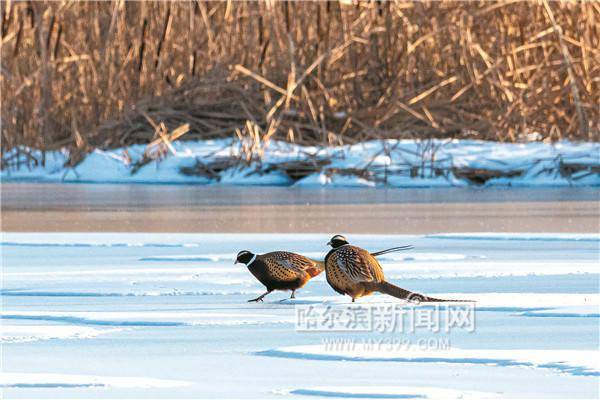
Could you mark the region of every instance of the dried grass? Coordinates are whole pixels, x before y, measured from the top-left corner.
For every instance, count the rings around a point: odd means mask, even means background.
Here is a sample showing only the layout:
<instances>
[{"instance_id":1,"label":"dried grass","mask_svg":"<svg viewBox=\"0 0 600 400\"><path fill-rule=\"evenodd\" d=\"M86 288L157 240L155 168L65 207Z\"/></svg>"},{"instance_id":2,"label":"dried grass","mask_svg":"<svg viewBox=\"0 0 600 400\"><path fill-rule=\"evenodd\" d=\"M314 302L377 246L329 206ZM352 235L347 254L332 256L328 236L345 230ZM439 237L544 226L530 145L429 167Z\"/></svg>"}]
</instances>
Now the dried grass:
<instances>
[{"instance_id":1,"label":"dried grass","mask_svg":"<svg viewBox=\"0 0 600 400\"><path fill-rule=\"evenodd\" d=\"M436 2L272 2L126 2L121 0L109 2L2 2L1 30L2 152L21 145L47 150L68 146L78 155L96 147L111 148L134 143L166 142L162 137L185 123L190 125L184 139L248 136L253 140L248 157L260 156L260 148L275 138L303 144L340 144L380 138L408 138L455 137L518 142L527 133L540 132L543 139L599 140L600 127L600 4L596 2Z\"/></svg>"}]
</instances>

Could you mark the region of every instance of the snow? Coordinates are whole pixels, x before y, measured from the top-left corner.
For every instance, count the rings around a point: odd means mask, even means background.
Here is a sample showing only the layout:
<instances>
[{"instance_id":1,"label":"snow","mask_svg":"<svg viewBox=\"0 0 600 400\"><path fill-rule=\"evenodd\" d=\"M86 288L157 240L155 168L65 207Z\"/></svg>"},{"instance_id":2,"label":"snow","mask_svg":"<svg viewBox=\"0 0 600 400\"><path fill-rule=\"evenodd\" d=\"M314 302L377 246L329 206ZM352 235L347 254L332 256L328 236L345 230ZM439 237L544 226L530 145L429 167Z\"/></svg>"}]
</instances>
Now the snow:
<instances>
[{"instance_id":1,"label":"snow","mask_svg":"<svg viewBox=\"0 0 600 400\"><path fill-rule=\"evenodd\" d=\"M577 317L600 318L600 310L598 305L581 305L579 306L573 306L536 310L531 310L520 313L521 316L538 317L556 317L560 318Z\"/></svg>"},{"instance_id":2,"label":"snow","mask_svg":"<svg viewBox=\"0 0 600 400\"><path fill-rule=\"evenodd\" d=\"M290 293L276 292L267 296L264 303L247 303L265 290L243 265L232 263L237 252L244 248L260 253L284 248L322 260L330 234L29 233L2 232L2 281L0 323L3 362L0 384L3 398L292 398L310 397L369 398L597 398L600 379L599 350L600 287L598 235L582 234L503 234L458 233L450 235L347 235L352 242L372 251L411 243L415 249L379 257L388 280L402 287L443 298L475 300L475 330L380 332L303 332L295 329L299 307L329 307L343 310L352 304L349 298L331 291L322 273L297 292L296 299L287 299ZM372 310L394 305L413 313L443 310L470 303L434 303L414 304L380 294L359 299L355 305ZM447 340L447 347L420 346L422 341ZM357 343L353 348L324 347L337 341ZM381 348L366 346L373 342L385 345Z\"/></svg>"},{"instance_id":3,"label":"snow","mask_svg":"<svg viewBox=\"0 0 600 400\"><path fill-rule=\"evenodd\" d=\"M326 185L332 187L374 187L375 183L359 177L354 176L342 175L334 173L329 175L322 173L308 175L296 183L295 186L300 187L313 187Z\"/></svg>"},{"instance_id":4,"label":"snow","mask_svg":"<svg viewBox=\"0 0 600 400\"><path fill-rule=\"evenodd\" d=\"M376 257L380 260L385 261L431 261L462 260L468 257L462 254L440 253L422 253L412 252L408 254L393 253L383 255ZM140 258L140 261L151 261L170 262L187 261L204 262L227 261L235 262L236 254L232 253L226 254L201 254L185 256L177 255L168 255L156 257L148 257ZM316 252L304 252L305 256L315 259L323 258L323 254Z\"/></svg>"},{"instance_id":5,"label":"snow","mask_svg":"<svg viewBox=\"0 0 600 400\"><path fill-rule=\"evenodd\" d=\"M452 348L447 350L437 349L432 350L419 348L412 346L395 350L387 349L368 349L360 348L351 350L347 349L336 351L321 345L322 346L293 346L259 352L259 355L271 357L284 357L298 359L334 361L383 362L414 363L482 364L504 367L522 366L546 369L550 369L577 376L600 376L600 351L596 350L579 351L575 350L549 350L515 349L507 350L485 349L464 349Z\"/></svg>"},{"instance_id":6,"label":"snow","mask_svg":"<svg viewBox=\"0 0 600 400\"><path fill-rule=\"evenodd\" d=\"M0 387L29 388L63 388L86 387L103 387L126 388L170 388L190 385L190 382L171 380L129 377L111 377L97 376L53 374L13 373L0 373Z\"/></svg>"},{"instance_id":7,"label":"snow","mask_svg":"<svg viewBox=\"0 0 600 400\"><path fill-rule=\"evenodd\" d=\"M490 277L541 275L561 275L573 273L582 274L591 274L598 273L598 263L592 260L571 262L559 262L555 261L541 262L532 261L527 263L504 262L489 260L469 260L465 262L427 262L427 268L423 269L422 263L403 263L399 264L394 262L387 264L388 276L399 279L406 278L428 278L432 279L446 277Z\"/></svg>"},{"instance_id":8,"label":"snow","mask_svg":"<svg viewBox=\"0 0 600 400\"><path fill-rule=\"evenodd\" d=\"M261 324L284 323L290 323L294 321L293 317L278 316L262 313L225 313L212 311L206 312L155 312L151 311L137 312L54 312L32 311L4 312L0 314L2 319L11 320L23 320L46 321L74 323L89 325L112 326L169 326L192 325L208 325L212 326L227 325Z\"/></svg>"},{"instance_id":9,"label":"snow","mask_svg":"<svg viewBox=\"0 0 600 400\"><path fill-rule=\"evenodd\" d=\"M351 145L328 147L303 146L276 141L269 142L263 150L260 160L225 169L214 176L192 175L182 172L195 166L198 161L208 164L216 160L239 156L241 144L230 139L199 141L177 141L172 144L176 153L169 152L163 157L150 161L135 171L146 150L144 145L136 145L110 150L95 150L75 167L63 167L69 156L65 150L46 153L46 166L27 165L27 158L21 154L21 169L9 168L1 171L0 179L15 181L30 180L54 182L209 184L245 185L359 187L389 186L394 187L439 187L466 186L474 184L457 173L457 169L482 169L499 173L498 177L487 179L485 186L537 187L542 186L600 186L600 143L574 143L565 141L552 144L538 142L522 143L502 143L467 140L392 140L372 141ZM289 161L331 160L321 170L311 173L295 182L275 166ZM561 168L565 165L585 166L568 177L561 174ZM40 151L23 149L31 152L34 158L42 159ZM13 157L19 149L14 149L6 153L6 157Z\"/></svg>"},{"instance_id":10,"label":"snow","mask_svg":"<svg viewBox=\"0 0 600 400\"><path fill-rule=\"evenodd\" d=\"M467 391L461 391L448 389L425 387L403 386L380 386L376 387L364 386L347 386L343 387L329 386L316 387L293 389L277 392L283 395L288 394L332 398L393 399L446 399L450 400L455 399L492 399L501 397L497 394L481 392Z\"/></svg>"},{"instance_id":11,"label":"snow","mask_svg":"<svg viewBox=\"0 0 600 400\"><path fill-rule=\"evenodd\" d=\"M14 343L56 339L67 339L78 338L82 339L95 337L99 335L113 333L119 329L100 329L83 326L58 326L36 325L12 325L2 324L0 327L0 343Z\"/></svg>"},{"instance_id":12,"label":"snow","mask_svg":"<svg viewBox=\"0 0 600 400\"><path fill-rule=\"evenodd\" d=\"M482 233L455 233L433 234L426 236L430 238L441 239L476 240L519 240L554 241L584 241L597 242L600 246L600 234L577 234L543 233L508 233L490 232L486 233L480 232Z\"/></svg>"},{"instance_id":13,"label":"snow","mask_svg":"<svg viewBox=\"0 0 600 400\"><path fill-rule=\"evenodd\" d=\"M256 185L287 186L292 184L291 179L281 172L273 172L265 173L257 168L244 167L240 169L233 168L221 173L220 183L234 185Z\"/></svg>"}]
</instances>

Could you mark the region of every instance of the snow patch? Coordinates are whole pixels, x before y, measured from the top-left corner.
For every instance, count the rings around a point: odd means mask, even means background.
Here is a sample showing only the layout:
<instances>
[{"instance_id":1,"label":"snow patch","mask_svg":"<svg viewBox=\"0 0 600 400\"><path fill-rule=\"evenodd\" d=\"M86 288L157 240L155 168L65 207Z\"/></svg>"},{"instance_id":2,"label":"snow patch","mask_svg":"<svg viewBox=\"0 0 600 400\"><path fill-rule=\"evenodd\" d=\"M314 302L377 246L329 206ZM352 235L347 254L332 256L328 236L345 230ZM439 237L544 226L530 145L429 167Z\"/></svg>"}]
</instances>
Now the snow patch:
<instances>
[{"instance_id":1,"label":"snow patch","mask_svg":"<svg viewBox=\"0 0 600 400\"><path fill-rule=\"evenodd\" d=\"M413 252L405 253L384 254L376 258L381 261L428 261L463 260L469 258L467 255L462 254L440 253L417 253ZM166 255L145 257L139 258L139 261L183 262L208 262L229 261L233 262L237 255L233 253L225 253L223 254L208 254L186 255ZM326 252L302 252L302 255L317 260L323 260ZM485 258L480 256L478 259Z\"/></svg>"},{"instance_id":2,"label":"snow patch","mask_svg":"<svg viewBox=\"0 0 600 400\"><path fill-rule=\"evenodd\" d=\"M554 310L575 315L582 312L582 307L600 307L600 294L596 293L586 294L561 293L454 293L426 293L435 297L449 299L462 299L475 301L475 311L521 311ZM437 306L444 307L449 304L441 303L428 303L414 304L382 294L375 294L370 296L359 298L355 304L375 305L379 304L402 303L407 307L428 307ZM337 295L329 296L308 296L288 300L287 304L315 304L320 303L334 305L343 305L352 303L350 298Z\"/></svg>"},{"instance_id":3,"label":"snow patch","mask_svg":"<svg viewBox=\"0 0 600 400\"><path fill-rule=\"evenodd\" d=\"M521 316L536 317L544 317L565 318L572 317L595 318L600 318L600 309L597 303L594 305L587 305L564 307L550 308L538 310L530 310L517 314Z\"/></svg>"},{"instance_id":4,"label":"snow patch","mask_svg":"<svg viewBox=\"0 0 600 400\"><path fill-rule=\"evenodd\" d=\"M190 174L199 160L206 165L223 158L239 155L239 143L229 139L199 141L173 141L175 154L169 152L164 158L147 163L136 171L134 167L144 157L145 145L135 145L106 151L94 150L76 167L64 167L69 155L66 151L46 152L46 164L15 169L5 168L0 173L1 180L31 180L61 182L209 184L214 183L244 185L370 187L386 185L394 187L445 187L474 185L497 186L600 186L600 174L596 172L600 163L600 143L573 143L565 141L552 144L539 142L523 143L503 143L468 140L385 140L369 141L352 145L326 147L304 146L277 141L269 141L260 160L243 167L232 166L210 177ZM296 182L273 165L294 162L308 162L316 159L330 160L328 164ZM5 154L6 158L19 156L22 166L31 162L15 148ZM489 170L489 176L483 174L483 180L470 178L468 171ZM40 151L27 149L34 158L41 159Z\"/></svg>"},{"instance_id":5,"label":"snow patch","mask_svg":"<svg viewBox=\"0 0 600 400\"><path fill-rule=\"evenodd\" d=\"M424 237L432 239L444 239L467 240L512 240L545 241L579 241L600 242L600 234L596 234L552 233L504 233L488 232L486 233L450 233L427 235Z\"/></svg>"},{"instance_id":6,"label":"snow patch","mask_svg":"<svg viewBox=\"0 0 600 400\"><path fill-rule=\"evenodd\" d=\"M346 386L342 387L334 386L323 386L319 387L302 388L279 391L275 393L286 395L297 395L338 398L385 399L446 399L450 400L455 399L485 399L498 398L498 395L491 393L448 389L444 388L408 386Z\"/></svg>"},{"instance_id":7,"label":"snow patch","mask_svg":"<svg viewBox=\"0 0 600 400\"><path fill-rule=\"evenodd\" d=\"M402 349L387 349L383 350L373 349L345 349L341 350L331 349L324 345L308 345L304 346L293 346L259 352L256 354L265 356L313 360L340 361L373 362L428 363L481 364L505 367L512 366L530 367L548 369L576 376L600 376L600 369L598 363L600 356L600 350L547 350L525 349L498 350L494 349L463 349L453 348L446 350L424 350L414 346L408 346Z\"/></svg>"},{"instance_id":8,"label":"snow patch","mask_svg":"<svg viewBox=\"0 0 600 400\"><path fill-rule=\"evenodd\" d=\"M1 311L0 319L11 320L23 320L48 321L75 324L106 326L129 326L133 327L140 326L219 326L272 324L285 323L293 323L295 319L294 315L263 314L224 312L214 312L210 311L204 312L158 312L154 311L138 312L134 311L124 312L115 311L111 312L86 312L74 311L66 312L44 311Z\"/></svg>"},{"instance_id":9,"label":"snow patch","mask_svg":"<svg viewBox=\"0 0 600 400\"><path fill-rule=\"evenodd\" d=\"M598 263L589 260L575 261L553 261L541 262L516 260L512 262L506 261L492 261L484 260L480 261L468 260L464 262L449 261L440 262L428 262L425 266L421 263L381 263L388 280L414 278L434 279L441 278L474 277L484 277L489 278L493 277L524 276L542 276L576 274L598 274Z\"/></svg>"},{"instance_id":10,"label":"snow patch","mask_svg":"<svg viewBox=\"0 0 600 400\"><path fill-rule=\"evenodd\" d=\"M4 323L0 325L0 343L17 343L38 341L42 340L63 339L79 339L92 338L104 334L113 333L122 329L102 329L80 326L41 325L8 325Z\"/></svg>"},{"instance_id":11,"label":"snow patch","mask_svg":"<svg viewBox=\"0 0 600 400\"><path fill-rule=\"evenodd\" d=\"M260 290L242 290L238 291L224 290L210 290L188 291L174 289L152 290L144 290L133 292L112 292L84 291L66 291L50 290L44 291L7 289L9 290L0 290L0 296L23 297L149 297L172 296L222 296L251 295L260 294L264 292Z\"/></svg>"},{"instance_id":12,"label":"snow patch","mask_svg":"<svg viewBox=\"0 0 600 400\"><path fill-rule=\"evenodd\" d=\"M171 388L189 386L192 382L176 380L170 380L139 377L111 377L87 375L56 374L52 373L10 373L2 372L0 375L0 387L11 388L66 388L89 387L137 388Z\"/></svg>"},{"instance_id":13,"label":"snow patch","mask_svg":"<svg viewBox=\"0 0 600 400\"><path fill-rule=\"evenodd\" d=\"M208 262L229 261L233 262L236 258L236 254L232 253L227 253L225 254L209 254L187 255L171 255L155 256L143 257L139 258L139 261L150 261L173 262L178 262L182 261L189 262Z\"/></svg>"}]
</instances>

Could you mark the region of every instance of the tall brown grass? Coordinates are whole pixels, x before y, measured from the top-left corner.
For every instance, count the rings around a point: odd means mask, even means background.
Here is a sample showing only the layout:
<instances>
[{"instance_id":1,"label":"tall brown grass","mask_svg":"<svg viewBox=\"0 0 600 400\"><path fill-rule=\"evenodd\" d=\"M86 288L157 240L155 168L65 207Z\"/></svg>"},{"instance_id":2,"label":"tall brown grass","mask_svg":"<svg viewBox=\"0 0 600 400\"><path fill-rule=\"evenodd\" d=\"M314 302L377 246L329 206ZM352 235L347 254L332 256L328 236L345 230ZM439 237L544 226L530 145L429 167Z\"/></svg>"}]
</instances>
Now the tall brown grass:
<instances>
[{"instance_id":1,"label":"tall brown grass","mask_svg":"<svg viewBox=\"0 0 600 400\"><path fill-rule=\"evenodd\" d=\"M345 143L381 137L455 137L507 141L519 141L524 134L538 132L542 139L598 140L600 121L600 2L448 2L361 2L343 1L321 2L235 1L218 2L116 2L3 2L1 27L2 151L21 145L50 150L65 146L84 151L95 146L112 147L155 140L159 123L168 131L189 122L188 139L253 135L264 141L273 138L313 144Z\"/></svg>"}]
</instances>

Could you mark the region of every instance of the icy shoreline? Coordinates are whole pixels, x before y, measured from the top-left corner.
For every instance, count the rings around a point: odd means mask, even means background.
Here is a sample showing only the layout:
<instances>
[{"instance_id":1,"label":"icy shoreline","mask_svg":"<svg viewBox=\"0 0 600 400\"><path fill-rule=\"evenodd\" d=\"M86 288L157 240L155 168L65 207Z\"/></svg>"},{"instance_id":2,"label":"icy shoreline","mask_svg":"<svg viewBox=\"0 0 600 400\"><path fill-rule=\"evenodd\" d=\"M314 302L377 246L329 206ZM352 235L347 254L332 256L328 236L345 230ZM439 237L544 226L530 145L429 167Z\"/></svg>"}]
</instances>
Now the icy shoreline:
<instances>
[{"instance_id":1,"label":"icy shoreline","mask_svg":"<svg viewBox=\"0 0 600 400\"><path fill-rule=\"evenodd\" d=\"M140 144L108 151L94 150L76 167L64 167L70 155L65 151L47 152L45 167L32 165L31 157L41 160L41 152L30 150L28 156L14 148L4 155L4 161L13 166L1 170L1 181L83 182L92 183L156 183L350 187L420 187L501 186L531 187L550 186L600 186L600 143L581 143L561 142L550 144L536 142L519 144L461 140L435 140L431 141L397 140L371 141L359 144L325 148L296 145L274 141L252 154L254 161L242 162L242 144L229 139L217 140L174 142L166 152Z\"/></svg>"}]
</instances>

